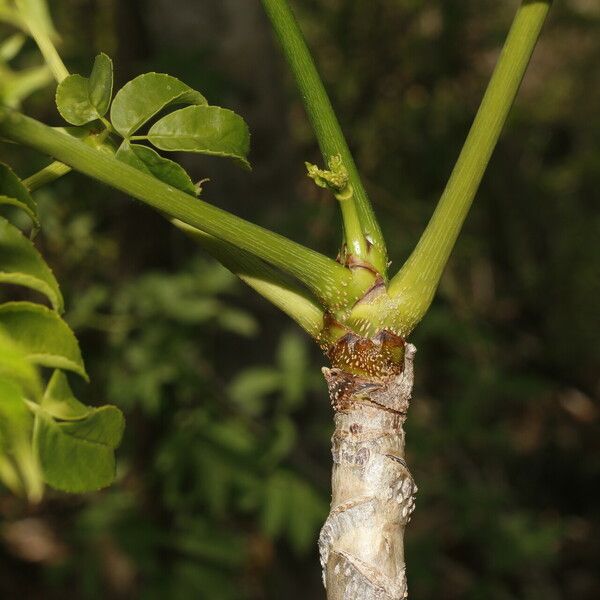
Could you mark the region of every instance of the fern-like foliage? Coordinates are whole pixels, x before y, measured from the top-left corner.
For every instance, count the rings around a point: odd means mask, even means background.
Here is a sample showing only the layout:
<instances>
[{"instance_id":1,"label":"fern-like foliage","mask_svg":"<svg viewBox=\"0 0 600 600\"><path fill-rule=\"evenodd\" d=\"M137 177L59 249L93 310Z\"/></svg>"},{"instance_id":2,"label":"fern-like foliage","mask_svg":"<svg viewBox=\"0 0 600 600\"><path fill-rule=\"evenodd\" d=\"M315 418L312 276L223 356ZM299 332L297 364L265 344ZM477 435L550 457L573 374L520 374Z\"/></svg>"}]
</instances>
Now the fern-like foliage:
<instances>
[{"instance_id":1,"label":"fern-like foliage","mask_svg":"<svg viewBox=\"0 0 600 600\"><path fill-rule=\"evenodd\" d=\"M0 217L0 283L27 288L44 302L10 301L0 304L0 481L14 492L35 501L42 497L44 482L57 489L73 492L91 491L109 485L115 477L114 449L119 445L124 426L123 415L114 405L92 408L84 405L75 398L69 386L68 376L77 376L87 380L87 374L76 337L62 317L64 302L59 286L53 273L30 239L15 224L4 217ZM36 204L25 186L7 165L0 164L0 202L28 215L35 230L39 224Z\"/></svg>"},{"instance_id":2,"label":"fern-like foliage","mask_svg":"<svg viewBox=\"0 0 600 600\"><path fill-rule=\"evenodd\" d=\"M40 184L37 178L22 181L7 165L0 163L0 208L8 214L0 217L0 285L5 299L7 289L10 300L0 304L0 483L15 493L39 502L46 484L63 491L80 492L96 490L111 484L115 477L115 451L123 435L124 421L121 411L114 406L88 407L74 397L68 377L88 378L77 339L63 317L64 301L56 278L32 241L41 226L35 201L29 192ZM63 133L77 137L91 146L190 195L192 203L202 190L179 164L160 155L156 149L171 152L193 152L230 158L248 169L249 131L243 119L231 111L209 104L204 96L174 77L158 73L142 74L128 83L113 96L113 61L103 53L96 57L89 77L67 73L62 61L57 61L51 41L56 35L44 0L0 0L0 20L19 31L0 44L0 105L16 108L26 96L49 82L52 72L59 82L56 93L57 110L66 122ZM14 71L9 64L21 50L28 34L36 40L48 66L35 67L23 72ZM19 288L28 290L17 297L9 294ZM22 229L28 218L29 236Z\"/></svg>"}]
</instances>

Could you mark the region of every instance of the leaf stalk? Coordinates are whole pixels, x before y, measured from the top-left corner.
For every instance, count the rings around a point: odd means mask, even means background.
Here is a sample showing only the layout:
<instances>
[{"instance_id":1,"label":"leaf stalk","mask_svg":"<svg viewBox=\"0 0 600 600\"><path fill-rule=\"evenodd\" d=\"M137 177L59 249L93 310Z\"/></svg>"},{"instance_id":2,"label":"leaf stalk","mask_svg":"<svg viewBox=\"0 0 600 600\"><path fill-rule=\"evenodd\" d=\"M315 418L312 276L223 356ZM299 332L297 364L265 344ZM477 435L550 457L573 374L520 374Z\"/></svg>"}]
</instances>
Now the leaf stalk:
<instances>
[{"instance_id":1,"label":"leaf stalk","mask_svg":"<svg viewBox=\"0 0 600 600\"><path fill-rule=\"evenodd\" d=\"M399 272L391 280L388 291L388 311L393 311L388 317L404 335L408 334L424 316L432 300L447 262L482 179L520 86L551 4L551 0L524 0L517 12L496 66L480 106L454 168L433 215L414 250Z\"/></svg>"},{"instance_id":2,"label":"leaf stalk","mask_svg":"<svg viewBox=\"0 0 600 600\"><path fill-rule=\"evenodd\" d=\"M341 211L344 222L345 240L348 247L356 248L359 254L356 258L371 264L385 277L387 269L387 253L384 239L377 220L329 98L295 17L286 0L262 0L263 6L282 47L285 58L293 74L306 110L319 144L324 161L328 163L332 157L339 156L348 172L349 180L353 190L353 197L348 201L356 208ZM354 223L346 223L349 215L355 215L360 227L356 228Z\"/></svg>"}]
</instances>

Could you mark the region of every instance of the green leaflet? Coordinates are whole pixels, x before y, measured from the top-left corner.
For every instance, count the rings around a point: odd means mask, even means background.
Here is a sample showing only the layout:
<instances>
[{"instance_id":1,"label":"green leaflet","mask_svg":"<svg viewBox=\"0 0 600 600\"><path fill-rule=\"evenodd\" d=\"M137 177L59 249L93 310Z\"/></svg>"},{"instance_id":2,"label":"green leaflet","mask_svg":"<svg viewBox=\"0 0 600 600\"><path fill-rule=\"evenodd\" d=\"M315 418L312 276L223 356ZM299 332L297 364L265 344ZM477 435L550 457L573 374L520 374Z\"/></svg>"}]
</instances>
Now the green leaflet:
<instances>
[{"instance_id":1,"label":"green leaflet","mask_svg":"<svg viewBox=\"0 0 600 600\"><path fill-rule=\"evenodd\" d=\"M115 461L114 450L120 443L124 428L124 419L120 410L110 405L94 408L85 406L75 398L68 384L66 376L61 371L55 371L49 383L40 406L35 408L36 420L35 442L38 448L45 481L54 488L69 492L83 492L96 490L111 484L115 475Z\"/></svg>"},{"instance_id":2,"label":"green leaflet","mask_svg":"<svg viewBox=\"0 0 600 600\"><path fill-rule=\"evenodd\" d=\"M138 144L133 144L125 139L116 154L116 158L143 172L153 176L168 184L189 194L197 196L197 189L188 174L178 163L162 157L154 149Z\"/></svg>"},{"instance_id":3,"label":"green leaflet","mask_svg":"<svg viewBox=\"0 0 600 600\"><path fill-rule=\"evenodd\" d=\"M24 493L34 502L41 498L43 487L38 461L30 440L33 427L33 417L26 405L19 385L1 376L0 381L0 480L15 493Z\"/></svg>"},{"instance_id":4,"label":"green leaflet","mask_svg":"<svg viewBox=\"0 0 600 600\"><path fill-rule=\"evenodd\" d=\"M60 424L61 429L69 435L75 438L102 445L115 449L120 443L122 438L124 427L124 419L120 410L114 406L110 405L103 405L105 406L90 409L90 414L82 420L73 420L66 422Z\"/></svg>"},{"instance_id":5,"label":"green leaflet","mask_svg":"<svg viewBox=\"0 0 600 600\"><path fill-rule=\"evenodd\" d=\"M100 116L104 116L108 111L112 97L113 87L113 64L111 59L104 52L96 56L89 80L89 96L91 104L96 107Z\"/></svg>"},{"instance_id":6,"label":"green leaflet","mask_svg":"<svg viewBox=\"0 0 600 600\"><path fill-rule=\"evenodd\" d=\"M29 193L29 192L9 166L0 162L0 206L2 204L15 206L23 210L32 220L36 228L40 226L37 210L37 205Z\"/></svg>"},{"instance_id":7,"label":"green leaflet","mask_svg":"<svg viewBox=\"0 0 600 600\"><path fill-rule=\"evenodd\" d=\"M3 326L7 333L20 344L29 360L35 364L48 367L64 369L74 372L88 380L78 343L73 333L66 323L53 311L40 305L27 302L11 302L0 305L0 326Z\"/></svg>"},{"instance_id":8,"label":"green leaflet","mask_svg":"<svg viewBox=\"0 0 600 600\"><path fill-rule=\"evenodd\" d=\"M68 428L74 424L70 422L61 423L55 421L41 410L37 415L35 442L38 448L45 481L54 488L69 492L78 493L97 490L109 485L114 481L116 468L114 451L115 445L98 442L97 438L114 440L117 436L110 437L110 424L106 432L102 429L106 424L99 420L94 424L98 431L94 428L88 431L83 428L74 430ZM96 435L90 437L90 431Z\"/></svg>"},{"instance_id":9,"label":"green leaflet","mask_svg":"<svg viewBox=\"0 0 600 600\"><path fill-rule=\"evenodd\" d=\"M91 414L93 409L85 405L75 398L68 383L66 375L61 370L55 370L46 388L40 404L41 408L50 415L55 418L66 421L83 419Z\"/></svg>"},{"instance_id":10,"label":"green leaflet","mask_svg":"<svg viewBox=\"0 0 600 600\"><path fill-rule=\"evenodd\" d=\"M111 102L113 83L113 68L111 59L105 54L101 53L96 57L90 77L86 78L80 75L69 75L58 85L56 93L56 105L62 117L68 122L77 126L87 124L104 116L107 112Z\"/></svg>"},{"instance_id":11,"label":"green leaflet","mask_svg":"<svg viewBox=\"0 0 600 600\"><path fill-rule=\"evenodd\" d=\"M197 105L207 105L205 97L171 75L156 73L148 73L139 76L126 84L115 96L111 109L111 122L116 131L126 138L130 136L162 110L169 106L178 104Z\"/></svg>"},{"instance_id":12,"label":"green leaflet","mask_svg":"<svg viewBox=\"0 0 600 600\"><path fill-rule=\"evenodd\" d=\"M159 149L170 151L184 151L229 157L235 159L245 168L250 169L250 165L247 159L250 145L250 136L248 128L243 118L232 111L214 106L190 106L176 111L162 118L149 129L148 140Z\"/></svg>"},{"instance_id":13,"label":"green leaflet","mask_svg":"<svg viewBox=\"0 0 600 600\"><path fill-rule=\"evenodd\" d=\"M115 448L120 444L124 428L124 420L121 411L112 405L107 405L96 408L87 406L76 399L72 392L65 374L57 369L52 376L42 399L40 406L46 413L55 418L65 422L60 425L70 436Z\"/></svg>"},{"instance_id":14,"label":"green leaflet","mask_svg":"<svg viewBox=\"0 0 600 600\"><path fill-rule=\"evenodd\" d=\"M7 283L25 286L43 294L47 297L55 310L59 313L63 311L63 299L57 282L52 272L30 240L25 237L19 230L0 216L0 283Z\"/></svg>"}]
</instances>

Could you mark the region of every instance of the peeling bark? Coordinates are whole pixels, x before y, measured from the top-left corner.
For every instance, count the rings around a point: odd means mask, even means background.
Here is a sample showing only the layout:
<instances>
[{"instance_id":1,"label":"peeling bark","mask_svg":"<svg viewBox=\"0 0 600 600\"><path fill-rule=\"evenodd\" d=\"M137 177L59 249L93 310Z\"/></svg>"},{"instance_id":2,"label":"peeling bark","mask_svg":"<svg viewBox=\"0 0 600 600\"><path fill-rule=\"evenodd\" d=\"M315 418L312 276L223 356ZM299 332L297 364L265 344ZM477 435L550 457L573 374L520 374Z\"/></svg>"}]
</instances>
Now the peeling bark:
<instances>
[{"instance_id":1,"label":"peeling bark","mask_svg":"<svg viewBox=\"0 0 600 600\"><path fill-rule=\"evenodd\" d=\"M405 461L404 451L405 439L403 427L410 401L413 383L413 360L417 348L408 343L404 348L403 362L396 369L379 366L366 374L354 374L347 368L323 368L335 414L335 429L332 439L333 470L332 475L332 499L330 513L320 533L319 546L324 583L328 600L400 600L408 597L404 556L404 529L415 507L414 495L417 488ZM373 348L385 346L384 337L369 341ZM350 354L357 344L355 340L345 347Z\"/></svg>"}]
</instances>

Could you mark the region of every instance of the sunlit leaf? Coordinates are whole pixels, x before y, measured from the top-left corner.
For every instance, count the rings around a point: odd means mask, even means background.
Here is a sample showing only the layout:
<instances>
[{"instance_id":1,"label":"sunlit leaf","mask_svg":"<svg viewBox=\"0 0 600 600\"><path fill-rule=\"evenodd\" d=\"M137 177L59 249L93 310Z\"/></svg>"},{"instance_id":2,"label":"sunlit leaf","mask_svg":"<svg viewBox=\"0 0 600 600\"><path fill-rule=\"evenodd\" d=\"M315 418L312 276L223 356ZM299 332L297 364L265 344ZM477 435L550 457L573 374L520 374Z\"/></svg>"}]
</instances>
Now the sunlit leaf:
<instances>
[{"instance_id":1,"label":"sunlit leaf","mask_svg":"<svg viewBox=\"0 0 600 600\"><path fill-rule=\"evenodd\" d=\"M23 349L29 360L38 365L69 370L78 374L87 380L87 376L77 340L68 325L53 311L41 305L27 302L11 302L0 305L0 324L12 338L16 340Z\"/></svg>"},{"instance_id":2,"label":"sunlit leaf","mask_svg":"<svg viewBox=\"0 0 600 600\"><path fill-rule=\"evenodd\" d=\"M63 299L57 282L52 272L31 241L22 234L19 230L0 216L0 283L8 283L27 287L45 295L56 311L63 312Z\"/></svg>"},{"instance_id":3,"label":"sunlit leaf","mask_svg":"<svg viewBox=\"0 0 600 600\"><path fill-rule=\"evenodd\" d=\"M96 57L90 79L79 75L69 75L58 85L56 93L56 105L62 117L69 123L76 125L84 125L104 116L108 110L112 94L113 79L112 62L106 54L101 54Z\"/></svg>"},{"instance_id":4,"label":"sunlit leaf","mask_svg":"<svg viewBox=\"0 0 600 600\"><path fill-rule=\"evenodd\" d=\"M79 420L73 420L59 424L63 431L75 438L107 446L114 449L117 448L121 441L124 429L124 420L122 412L116 407L111 405L107 405L96 408L92 408L89 415L83 419Z\"/></svg>"},{"instance_id":5,"label":"sunlit leaf","mask_svg":"<svg viewBox=\"0 0 600 600\"><path fill-rule=\"evenodd\" d=\"M246 168L251 168L247 158L250 145L250 134L244 119L232 111L214 106L191 106L176 111L163 117L150 128L148 135L150 142L160 149L170 151L184 151L233 158Z\"/></svg>"},{"instance_id":6,"label":"sunlit leaf","mask_svg":"<svg viewBox=\"0 0 600 600\"><path fill-rule=\"evenodd\" d=\"M37 417L36 439L45 482L55 488L64 491L78 493L97 490L111 484L114 480L116 467L115 462L114 450L112 446L87 439L84 435L75 435L68 428L73 422L60 423L55 421L41 410Z\"/></svg>"},{"instance_id":7,"label":"sunlit leaf","mask_svg":"<svg viewBox=\"0 0 600 600\"><path fill-rule=\"evenodd\" d=\"M114 450L120 443L124 428L124 419L120 410L113 406L103 406L98 408L86 407L74 397L64 373L56 370L48 385L39 409L36 413L38 419L36 441L46 482L57 489L72 492L92 491L107 486L114 480L115 468Z\"/></svg>"},{"instance_id":8,"label":"sunlit leaf","mask_svg":"<svg viewBox=\"0 0 600 600\"><path fill-rule=\"evenodd\" d=\"M43 409L54 418L65 420L79 420L89 416L93 409L85 405L75 398L68 383L66 374L59 370L55 370L47 386L40 404Z\"/></svg>"},{"instance_id":9,"label":"sunlit leaf","mask_svg":"<svg viewBox=\"0 0 600 600\"><path fill-rule=\"evenodd\" d=\"M138 144L132 144L125 139L115 155L118 159L134 167L141 171L153 176L165 183L192 195L196 195L196 187L187 173L178 163L162 157L154 149Z\"/></svg>"},{"instance_id":10,"label":"sunlit leaf","mask_svg":"<svg viewBox=\"0 0 600 600\"><path fill-rule=\"evenodd\" d=\"M178 104L195 105L207 105L205 97L171 75L156 73L148 73L139 76L126 84L115 96L111 109L111 121L115 129L124 137L130 136L161 111L169 106Z\"/></svg>"}]
</instances>

